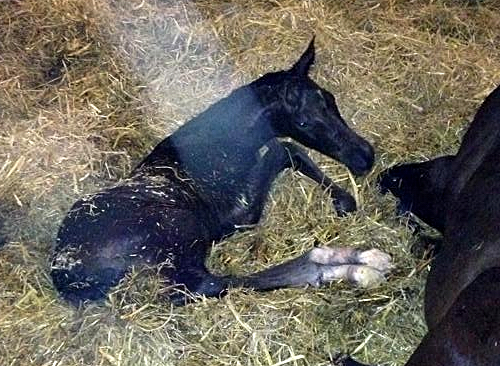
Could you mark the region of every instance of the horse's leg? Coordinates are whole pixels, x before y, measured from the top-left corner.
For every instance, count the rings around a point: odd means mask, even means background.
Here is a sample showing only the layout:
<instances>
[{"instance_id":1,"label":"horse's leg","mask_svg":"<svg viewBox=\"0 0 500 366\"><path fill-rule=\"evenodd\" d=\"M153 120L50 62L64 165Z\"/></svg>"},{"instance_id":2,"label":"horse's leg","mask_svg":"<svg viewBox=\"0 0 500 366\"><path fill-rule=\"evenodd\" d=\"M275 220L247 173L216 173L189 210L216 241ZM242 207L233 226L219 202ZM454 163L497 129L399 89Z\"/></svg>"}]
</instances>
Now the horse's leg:
<instances>
[{"instance_id":1,"label":"horse's leg","mask_svg":"<svg viewBox=\"0 0 500 366\"><path fill-rule=\"evenodd\" d=\"M271 186L277 175L284 170L288 168L292 168L299 171L312 179L330 192L337 212L341 215L356 210L356 204L354 198L343 189L338 186L324 173L315 164L301 148L289 142L280 142L277 140L272 140L263 147L261 156L253 167L247 173L244 186L241 191L241 195L235 198L234 208L226 214L224 219L226 224L240 227L251 226L257 224L261 216Z\"/></svg>"},{"instance_id":2,"label":"horse's leg","mask_svg":"<svg viewBox=\"0 0 500 366\"><path fill-rule=\"evenodd\" d=\"M168 300L176 306L182 306L194 301L196 296L215 297L221 297L225 295L230 285L230 281L228 281L228 277L214 275L207 270L205 266L189 268L182 271L177 271L174 277L168 270L161 274L167 278L173 278L173 280L176 284L174 289L169 290L168 295Z\"/></svg>"},{"instance_id":3,"label":"horse's leg","mask_svg":"<svg viewBox=\"0 0 500 366\"><path fill-rule=\"evenodd\" d=\"M324 189L329 191L333 200L334 207L339 215L343 215L356 210L356 203L353 197L345 190L334 183L310 158L305 151L293 143L287 142L282 142L282 144L289 156L289 167L290 167L302 173L316 182Z\"/></svg>"},{"instance_id":4,"label":"horse's leg","mask_svg":"<svg viewBox=\"0 0 500 366\"><path fill-rule=\"evenodd\" d=\"M371 287L384 281L384 274L388 272L391 267L390 256L376 249L362 251L351 248L340 248L318 247L309 251L301 256L257 273L242 277L225 278L232 286L240 286L253 288L257 290L269 290L286 287L300 287L308 285L316 287L331 281L343 279L361 287Z\"/></svg>"},{"instance_id":5,"label":"horse's leg","mask_svg":"<svg viewBox=\"0 0 500 366\"><path fill-rule=\"evenodd\" d=\"M225 220L228 224L240 229L257 224L260 218L273 182L278 174L292 165L290 160L289 155L278 140L271 140L261 148L259 157L256 163L246 174L244 185L241 189L240 195L234 199L234 208L226 215Z\"/></svg>"},{"instance_id":6,"label":"horse's leg","mask_svg":"<svg viewBox=\"0 0 500 366\"><path fill-rule=\"evenodd\" d=\"M363 251L350 248L339 248L317 247L299 257L262 271L246 276L219 276L211 274L205 267L187 268L183 271L176 271L173 281L182 285L177 290L169 294L170 301L176 305L183 305L192 301L193 296L220 297L225 295L229 287L245 287L263 291L287 287L300 287L309 285L317 287L328 282L342 279L361 287L372 287L384 281L384 274L388 272L391 267L390 256L376 249ZM173 278L170 272L166 277Z\"/></svg>"},{"instance_id":7,"label":"horse's leg","mask_svg":"<svg viewBox=\"0 0 500 366\"><path fill-rule=\"evenodd\" d=\"M165 277L173 279L175 283L182 284L187 292L208 297L216 297L225 294L229 287L248 287L260 290L267 290L284 287L298 287L308 285L318 286L329 281L344 279L364 287L369 287L383 280L383 275L390 268L390 257L377 250L360 251L350 248L329 248L323 247L314 249L297 258L263 271L248 276L238 277L213 275L199 262L195 265L178 265L175 273L165 274ZM276 139L268 143L254 167L248 171L240 196L235 199L234 206L223 219L223 225L235 227L256 224L260 217L271 185L278 173L287 168L301 165L306 173L326 188L331 188L331 182L298 147L290 144L281 144ZM191 299L180 290L178 294L170 297L175 304L184 304Z\"/></svg>"},{"instance_id":8,"label":"horse's leg","mask_svg":"<svg viewBox=\"0 0 500 366\"><path fill-rule=\"evenodd\" d=\"M344 279L364 287L369 287L384 280L384 275L390 268L390 256L376 249L361 251L350 248L332 248L322 247L315 248L301 256L282 264L246 277L221 277L221 281L231 286L251 287L258 290L267 290L283 287L297 287L308 285L318 286L326 282L340 279ZM261 213L270 186L276 175L286 168L293 167L317 182L325 189L331 189L335 200L337 210L344 212L355 209L355 202L350 195L331 181L298 146L290 143L282 143L275 140L267 144L267 150L259 161L247 176L248 185L245 194L246 204L244 208L240 206L239 215L232 215L233 222L248 223L256 223Z\"/></svg>"}]
</instances>

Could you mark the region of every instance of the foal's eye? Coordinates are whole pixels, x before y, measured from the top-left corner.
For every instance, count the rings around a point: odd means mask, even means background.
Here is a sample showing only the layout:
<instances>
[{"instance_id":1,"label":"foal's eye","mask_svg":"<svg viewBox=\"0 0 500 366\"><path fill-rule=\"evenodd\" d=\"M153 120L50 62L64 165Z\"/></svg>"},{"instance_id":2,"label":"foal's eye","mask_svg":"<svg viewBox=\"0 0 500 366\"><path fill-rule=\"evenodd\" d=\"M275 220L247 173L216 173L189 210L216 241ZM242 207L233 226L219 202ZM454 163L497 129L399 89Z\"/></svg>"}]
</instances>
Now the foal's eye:
<instances>
[{"instance_id":1,"label":"foal's eye","mask_svg":"<svg viewBox=\"0 0 500 366\"><path fill-rule=\"evenodd\" d=\"M304 128L308 126L308 123L304 120L299 120L298 123L297 123L299 127Z\"/></svg>"}]
</instances>

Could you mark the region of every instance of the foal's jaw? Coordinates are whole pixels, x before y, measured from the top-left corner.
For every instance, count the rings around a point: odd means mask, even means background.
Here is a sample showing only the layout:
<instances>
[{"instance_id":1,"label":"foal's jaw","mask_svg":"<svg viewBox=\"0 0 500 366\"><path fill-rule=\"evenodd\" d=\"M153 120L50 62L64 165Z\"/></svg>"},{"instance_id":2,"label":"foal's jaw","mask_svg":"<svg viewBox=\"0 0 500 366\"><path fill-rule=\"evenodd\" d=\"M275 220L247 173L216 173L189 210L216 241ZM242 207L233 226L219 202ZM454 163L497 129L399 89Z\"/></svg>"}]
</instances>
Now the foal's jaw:
<instances>
[{"instance_id":1,"label":"foal's jaw","mask_svg":"<svg viewBox=\"0 0 500 366\"><path fill-rule=\"evenodd\" d=\"M363 175L370 171L374 163L374 149L367 141L358 135L348 126L338 111L333 95L317 86L309 79L295 85L295 93L290 89L282 102L284 109L275 114L281 116L272 122L274 131L280 136L289 137L302 144L344 164L354 175L359 176Z\"/></svg>"},{"instance_id":2,"label":"foal's jaw","mask_svg":"<svg viewBox=\"0 0 500 366\"><path fill-rule=\"evenodd\" d=\"M318 134L317 138L318 144L310 147L338 161L346 166L353 175L358 176L366 175L372 168L374 163L375 155L373 147L365 140L348 127L343 120L329 123L334 127L326 127L323 131Z\"/></svg>"}]
</instances>

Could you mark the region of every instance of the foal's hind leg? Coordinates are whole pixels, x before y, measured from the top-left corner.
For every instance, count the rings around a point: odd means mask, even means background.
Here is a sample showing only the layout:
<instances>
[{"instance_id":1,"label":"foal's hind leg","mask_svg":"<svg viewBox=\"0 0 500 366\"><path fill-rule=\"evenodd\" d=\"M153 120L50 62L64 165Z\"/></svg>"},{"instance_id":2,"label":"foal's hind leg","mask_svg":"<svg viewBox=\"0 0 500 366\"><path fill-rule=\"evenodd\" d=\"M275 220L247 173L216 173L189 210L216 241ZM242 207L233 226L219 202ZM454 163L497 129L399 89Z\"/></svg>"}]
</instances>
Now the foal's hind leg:
<instances>
[{"instance_id":1,"label":"foal's hind leg","mask_svg":"<svg viewBox=\"0 0 500 366\"><path fill-rule=\"evenodd\" d=\"M257 273L245 277L227 278L232 285L253 288L257 290L268 290L286 287L300 287L308 285L317 287L328 282L342 279L361 287L372 287L385 280L384 275L391 267L390 256L376 249L362 251L351 248L339 248L317 247L299 257Z\"/></svg>"},{"instance_id":2,"label":"foal's hind leg","mask_svg":"<svg viewBox=\"0 0 500 366\"><path fill-rule=\"evenodd\" d=\"M288 287L319 286L335 280L344 280L361 287L372 287L384 281L384 275L392 268L390 256L376 249L362 251L351 248L339 248L317 247L301 256L257 273L242 277L228 276L216 276L209 273L206 269L184 273L183 278L196 278L196 286L185 285L185 289L193 295L202 295L208 297L219 297L224 295L229 287L244 287L262 291ZM182 290L170 295L170 300L177 305L183 305L190 301L190 297Z\"/></svg>"},{"instance_id":3,"label":"foal's hind leg","mask_svg":"<svg viewBox=\"0 0 500 366\"><path fill-rule=\"evenodd\" d=\"M334 183L309 157L306 152L296 145L289 142L283 142L282 145L288 153L290 158L289 161L290 167L300 172L315 181L324 189L329 191L333 200L334 207L339 215L343 215L356 210L356 203L353 197L346 191Z\"/></svg>"},{"instance_id":4,"label":"foal's hind leg","mask_svg":"<svg viewBox=\"0 0 500 366\"><path fill-rule=\"evenodd\" d=\"M178 266L174 274L164 275L177 283L183 285L188 292L209 297L216 297L225 294L229 287L248 287L260 290L267 290L285 287L299 287L307 285L317 286L333 280L344 279L364 287L370 287L384 280L384 275L390 267L390 256L377 250L360 251L350 248L341 248L337 249L323 247L314 249L297 258L263 271L245 277L217 276L210 273L202 264ZM294 145L271 140L265 147L261 156L245 178L245 184L239 196L235 198L235 203L222 220L225 228L257 224L271 185L278 173L287 168L294 167L319 183L325 188L333 189L336 193L345 194L354 202L349 194L337 187L308 157L301 149ZM176 304L182 305L189 301L190 297L185 295L182 290L169 298Z\"/></svg>"}]
</instances>

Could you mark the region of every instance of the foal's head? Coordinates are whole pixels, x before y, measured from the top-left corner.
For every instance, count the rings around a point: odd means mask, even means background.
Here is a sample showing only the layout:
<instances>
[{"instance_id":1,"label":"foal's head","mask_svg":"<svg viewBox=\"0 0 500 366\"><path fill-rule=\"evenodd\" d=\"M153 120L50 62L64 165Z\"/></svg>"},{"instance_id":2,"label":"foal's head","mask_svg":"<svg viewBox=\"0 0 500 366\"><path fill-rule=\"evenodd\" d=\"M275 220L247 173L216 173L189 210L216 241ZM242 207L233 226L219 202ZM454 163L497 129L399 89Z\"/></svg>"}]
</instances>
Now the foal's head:
<instances>
[{"instance_id":1,"label":"foal's head","mask_svg":"<svg viewBox=\"0 0 500 366\"><path fill-rule=\"evenodd\" d=\"M251 85L265 107L267 107L273 130L280 137L290 137L304 145L320 152L345 164L354 175L362 175L370 170L374 161L374 152L372 146L365 140L356 134L346 123L340 114L333 95L309 78L308 73L311 66L314 62L315 52L313 39L304 53L290 70L266 74Z\"/></svg>"}]
</instances>

